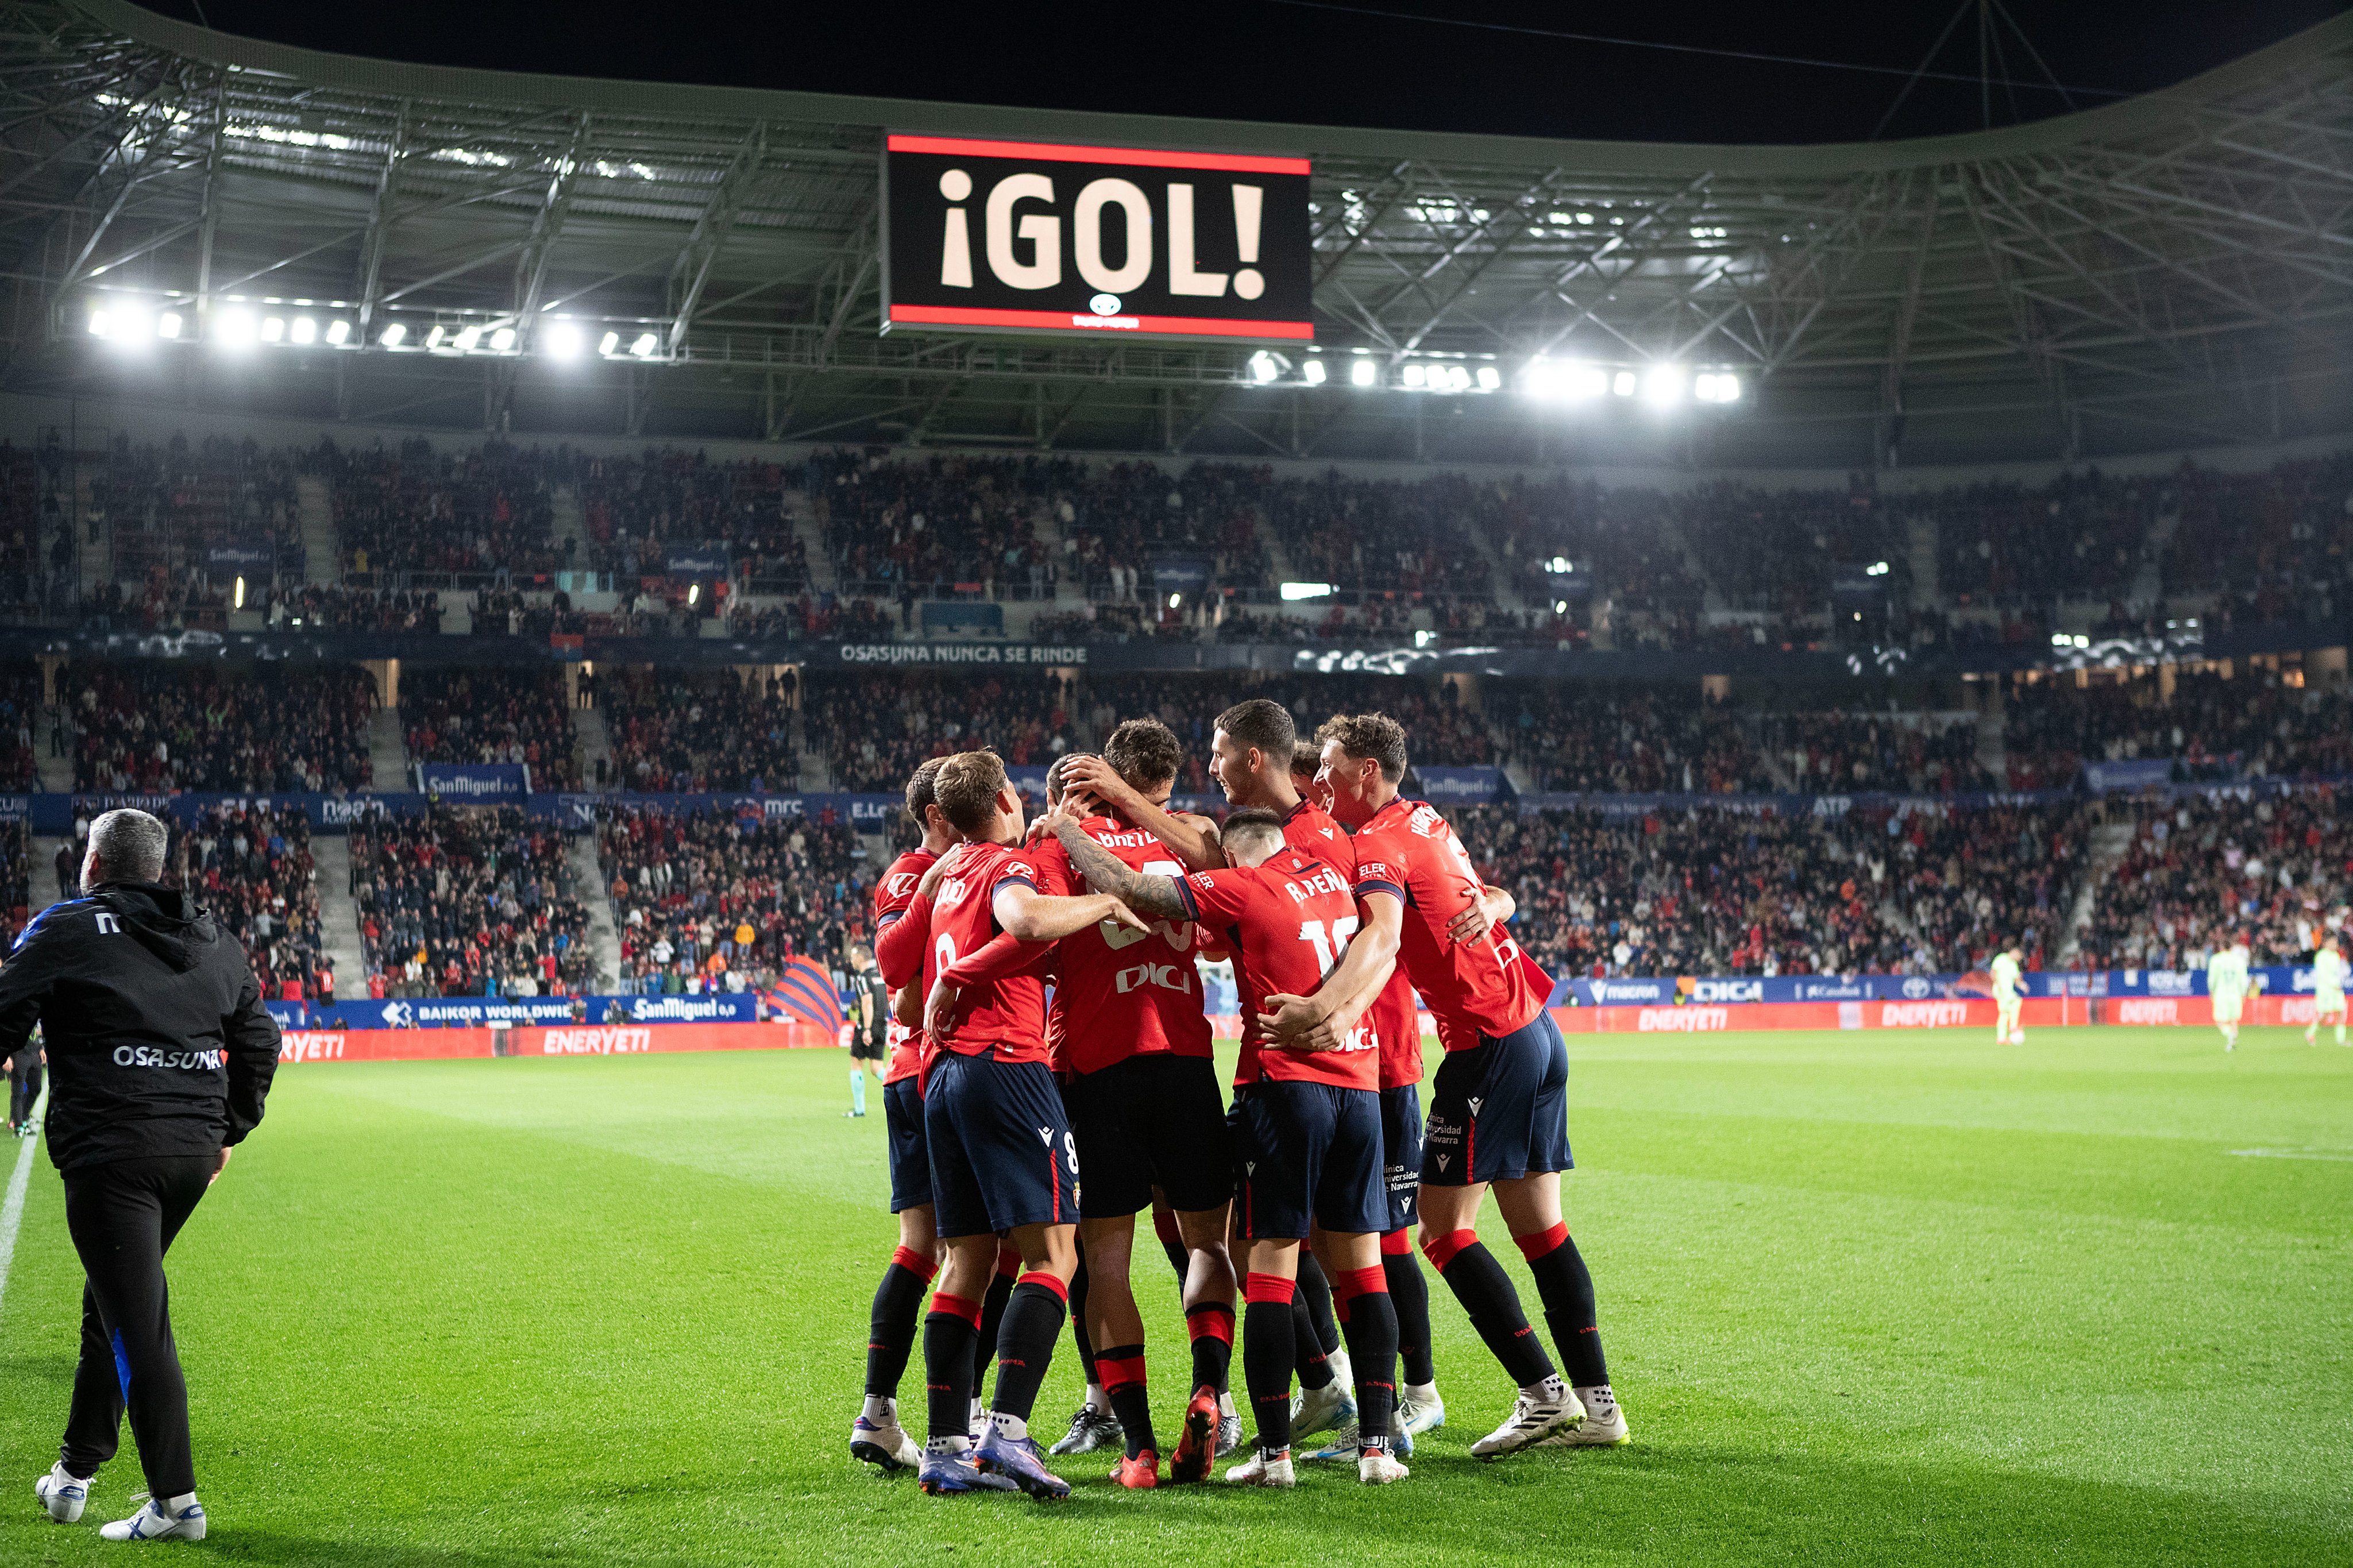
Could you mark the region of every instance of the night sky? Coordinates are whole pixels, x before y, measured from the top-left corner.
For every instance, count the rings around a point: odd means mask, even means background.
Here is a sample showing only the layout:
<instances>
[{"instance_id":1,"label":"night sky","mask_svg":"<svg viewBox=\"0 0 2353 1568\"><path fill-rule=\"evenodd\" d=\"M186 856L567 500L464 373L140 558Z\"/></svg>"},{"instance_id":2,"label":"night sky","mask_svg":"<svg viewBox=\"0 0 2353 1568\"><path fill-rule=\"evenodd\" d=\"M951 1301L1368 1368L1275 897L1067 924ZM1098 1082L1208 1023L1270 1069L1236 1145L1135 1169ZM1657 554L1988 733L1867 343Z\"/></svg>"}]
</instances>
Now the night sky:
<instances>
[{"instance_id":1,"label":"night sky","mask_svg":"<svg viewBox=\"0 0 2353 1568\"><path fill-rule=\"evenodd\" d=\"M151 9L231 32L325 49L419 62L601 77L1201 117L1648 141L1815 142L1868 139L1949 19L1959 0L1873 5L1653 4L1632 8L1492 0L1380 0L1314 5L1294 0L1190 0L1166 5L830 4L716 5L320 5L314 0L151 0ZM2132 5L2002 0L2043 63L2067 87L2110 89L2077 100L2084 107L2175 82L2293 34L2346 8L2328 0L2139 0ZM1968 81L1921 80L1881 135L1919 135L1975 129L1981 121L1978 7L1973 0L1932 65ZM1402 18L1407 14L1882 68L1897 75L1736 59ZM1994 124L2063 111L2056 93L1994 87ZM2015 30L1998 23L1998 76L2040 83L2045 76Z\"/></svg>"}]
</instances>

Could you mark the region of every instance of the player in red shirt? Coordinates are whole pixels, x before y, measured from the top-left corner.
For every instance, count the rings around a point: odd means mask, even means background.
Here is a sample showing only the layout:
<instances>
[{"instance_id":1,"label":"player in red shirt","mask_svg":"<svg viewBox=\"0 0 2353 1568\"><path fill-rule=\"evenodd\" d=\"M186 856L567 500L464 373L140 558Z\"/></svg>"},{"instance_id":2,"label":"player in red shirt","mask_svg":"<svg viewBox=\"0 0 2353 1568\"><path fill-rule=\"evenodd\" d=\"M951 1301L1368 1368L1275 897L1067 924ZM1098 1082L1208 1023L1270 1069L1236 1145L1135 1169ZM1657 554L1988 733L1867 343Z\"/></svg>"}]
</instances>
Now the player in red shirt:
<instances>
[{"instance_id":1,"label":"player in red shirt","mask_svg":"<svg viewBox=\"0 0 2353 1568\"><path fill-rule=\"evenodd\" d=\"M1040 1499L1067 1496L1069 1485L1046 1468L1027 1424L1061 1328L1075 1257L1077 1152L1047 1060L1044 981L1055 941L1108 919L1145 926L1110 896L1060 897L1040 890L1036 858L1021 850L1022 805L996 753L981 751L949 757L935 778L934 795L944 816L967 842L932 868L902 923L922 921L925 934L923 1026L934 1050L923 1071L924 1123L944 1268L924 1324L930 1431L919 1475L923 1490L937 1494L1015 1485ZM998 1371L986 1429L976 1452L971 1448L968 1403L973 1344L1001 1235L1008 1237L1024 1265L997 1335Z\"/></svg>"},{"instance_id":2,"label":"player in red shirt","mask_svg":"<svg viewBox=\"0 0 2353 1568\"><path fill-rule=\"evenodd\" d=\"M1209 771L1232 807L1270 809L1280 816L1287 843L1350 872L1354 862L1347 833L1324 808L1307 798L1293 781L1292 765L1298 742L1293 717L1283 706L1267 699L1249 699L1219 713L1213 731ZM1301 1253L1294 1304L1302 1393L1292 1427L1296 1437L1345 1426L1356 1414L1351 1399L1353 1375L1332 1310L1331 1286L1312 1253ZM1084 787L1124 819L1144 827L1167 846L1188 871L1219 868L1227 864L1214 823L1178 817L1134 789L1098 759L1073 759L1066 771L1074 787Z\"/></svg>"},{"instance_id":3,"label":"player in red shirt","mask_svg":"<svg viewBox=\"0 0 2353 1568\"><path fill-rule=\"evenodd\" d=\"M1447 1057L1434 1081L1419 1195L1421 1247L1521 1388L1513 1416L1472 1448L1491 1457L1542 1442L1573 1446L1625 1442L1628 1429L1610 1387L1597 1331L1592 1279L1562 1220L1558 1173L1572 1165L1566 1131L1567 1054L1538 971L1503 931L1481 921L1483 884L1449 822L1432 806L1398 795L1406 766L1405 733L1395 721L1377 714L1338 717L1322 728L1324 771L1337 816L1357 827L1356 889L1366 907L1366 926L1338 973L1311 997L1278 996L1265 1022L1280 1037L1320 1043L1352 1028L1376 993L1380 963L1396 954L1433 1014ZM1568 1375L1562 1377L1530 1328L1507 1275L1476 1238L1475 1217L1488 1185L1534 1276ZM1480 928L1475 938L1461 935L1465 920Z\"/></svg>"},{"instance_id":4,"label":"player in red shirt","mask_svg":"<svg viewBox=\"0 0 2353 1568\"><path fill-rule=\"evenodd\" d=\"M1245 1373L1260 1430L1254 1455L1228 1472L1228 1481L1273 1487L1293 1486L1291 1380L1297 1344L1292 1305L1303 1240L1316 1232L1355 1349L1361 1431L1360 1480L1379 1485L1408 1473L1390 1450L1397 1330L1376 1240L1383 1219L1377 1043L1362 1029L1330 1050L1298 1051L1271 1040L1253 1024L1245 1026L1231 1115L1239 1193L1250 1259L1243 1328ZM1360 919L1348 875L1285 842L1285 816L1271 810L1245 809L1227 818L1221 846L1231 866L1176 879L1138 872L1103 854L1074 847L1073 864L1140 913L1197 922L1233 956L1241 994L1253 1000L1282 989L1315 986L1331 972Z\"/></svg>"},{"instance_id":5,"label":"player in red shirt","mask_svg":"<svg viewBox=\"0 0 2353 1568\"><path fill-rule=\"evenodd\" d=\"M1111 921L1065 938L1056 948L1058 979L1050 1021L1082 1171L1080 1233L1087 1319L1096 1368L1123 1433L1125 1455L1114 1477L1131 1488L1156 1485L1157 1459L1145 1374L1144 1328L1130 1279L1135 1215L1165 1194L1187 1255L1183 1298L1192 1348L1192 1393L1170 1477L1180 1483L1206 1479L1219 1446L1234 1327L1235 1279L1226 1242L1232 1189L1231 1152L1188 921L1163 920L1144 934ZM1039 847L1041 868L1058 890L1089 880L1108 890L1124 874L1185 875L1164 844L1134 825L1098 808L1086 792L1070 788L1041 824L1052 836ZM1156 719L1121 723L1104 745L1103 759L1147 801L1166 803L1184 753L1175 735Z\"/></svg>"}]
</instances>

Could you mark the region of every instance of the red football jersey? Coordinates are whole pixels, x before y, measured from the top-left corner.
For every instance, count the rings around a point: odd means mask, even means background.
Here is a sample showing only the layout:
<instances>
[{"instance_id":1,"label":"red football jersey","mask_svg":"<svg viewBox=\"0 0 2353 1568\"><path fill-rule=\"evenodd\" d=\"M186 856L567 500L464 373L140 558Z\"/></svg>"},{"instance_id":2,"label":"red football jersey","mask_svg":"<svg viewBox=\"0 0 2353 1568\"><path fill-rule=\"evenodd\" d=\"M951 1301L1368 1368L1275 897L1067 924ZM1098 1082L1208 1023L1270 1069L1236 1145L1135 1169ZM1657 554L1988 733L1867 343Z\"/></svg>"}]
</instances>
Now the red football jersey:
<instances>
[{"instance_id":1,"label":"red football jersey","mask_svg":"<svg viewBox=\"0 0 2353 1568\"><path fill-rule=\"evenodd\" d=\"M1234 961L1243 1035L1236 1083L1246 1084L1269 1079L1322 1083L1365 1089L1378 1088L1379 1052L1371 1027L1362 1019L1344 1047L1327 1052L1302 1052L1266 1043L1255 1017L1266 996L1276 993L1310 996L1337 965L1359 923L1358 906L1347 877L1329 862L1287 848L1260 866L1196 872L1180 882L1189 912L1213 933L1220 934Z\"/></svg>"},{"instance_id":2,"label":"red football jersey","mask_svg":"<svg viewBox=\"0 0 2353 1568\"><path fill-rule=\"evenodd\" d=\"M902 918L913 902L922 876L938 858L920 846L901 855L874 886L875 929L879 942L881 932ZM901 1024L893 1016L886 1025L888 1049L883 1081L888 1085L917 1073L921 1063L922 1031Z\"/></svg>"},{"instance_id":3,"label":"red football jersey","mask_svg":"<svg viewBox=\"0 0 2353 1568\"><path fill-rule=\"evenodd\" d=\"M1362 1017L1375 1033L1380 1059L1379 1085L1383 1089L1419 1084L1424 1073L1421 1038L1414 991L1401 959L1387 984Z\"/></svg>"},{"instance_id":4,"label":"red football jersey","mask_svg":"<svg viewBox=\"0 0 2353 1568\"><path fill-rule=\"evenodd\" d=\"M1002 931L992 912L993 896L1008 883L1039 888L1037 856L1018 847L973 844L965 848L954 871L938 883L930 917L931 943L925 956L921 985L927 997L943 968L976 952ZM1045 976L1052 967L1054 943L1038 943L1036 957L1018 972L988 983L965 986L944 1037L934 1041L936 1047L968 1056L991 1051L1003 1062L1046 1061Z\"/></svg>"},{"instance_id":5,"label":"red football jersey","mask_svg":"<svg viewBox=\"0 0 2353 1568\"><path fill-rule=\"evenodd\" d=\"M1352 875L1356 858L1352 839L1345 828L1324 810L1303 797L1284 818L1283 834L1285 844L1311 858L1324 861L1345 875Z\"/></svg>"},{"instance_id":6,"label":"red football jersey","mask_svg":"<svg viewBox=\"0 0 2353 1568\"><path fill-rule=\"evenodd\" d=\"M1475 1048L1482 1037L1501 1037L1529 1024L1549 997L1536 989L1517 945L1499 925L1474 942L1456 945L1446 935L1451 921L1482 894L1482 880L1449 823L1433 806L1399 797L1383 808L1356 835L1356 893L1386 892L1404 902L1400 961L1435 1019L1444 1049Z\"/></svg>"},{"instance_id":7,"label":"red football jersey","mask_svg":"<svg viewBox=\"0 0 2353 1568\"><path fill-rule=\"evenodd\" d=\"M1058 975L1047 1023L1056 1068L1085 1074L1100 1071L1133 1055L1165 1054L1209 1058L1213 1041L1194 960L1195 931L1190 922L1155 921L1148 933L1106 920L1055 943ZM1083 820L1082 831L1133 869L1182 880L1186 871L1156 837L1106 816ZM1083 892L1084 884L1059 841L1049 838L1038 847L1041 892Z\"/></svg>"}]
</instances>

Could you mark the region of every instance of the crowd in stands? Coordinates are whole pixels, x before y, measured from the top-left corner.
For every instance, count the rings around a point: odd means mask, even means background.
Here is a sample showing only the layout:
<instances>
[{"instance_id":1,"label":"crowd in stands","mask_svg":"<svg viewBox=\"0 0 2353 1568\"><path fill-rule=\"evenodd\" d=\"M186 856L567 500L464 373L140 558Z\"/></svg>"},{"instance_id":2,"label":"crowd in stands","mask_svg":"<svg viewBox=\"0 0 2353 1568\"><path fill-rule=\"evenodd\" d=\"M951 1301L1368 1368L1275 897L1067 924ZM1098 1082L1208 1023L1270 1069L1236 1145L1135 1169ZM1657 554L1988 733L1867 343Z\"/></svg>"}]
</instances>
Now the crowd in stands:
<instances>
[{"instance_id":1,"label":"crowd in stands","mask_svg":"<svg viewBox=\"0 0 2353 1568\"><path fill-rule=\"evenodd\" d=\"M29 822L21 818L14 821L0 821L0 929L5 929L6 944L12 949L16 936L28 922L31 912L32 833Z\"/></svg>"},{"instance_id":2,"label":"crowd in stands","mask_svg":"<svg viewBox=\"0 0 2353 1568\"><path fill-rule=\"evenodd\" d=\"M37 787L37 749L42 742L39 722L43 684L40 671L34 667L0 666L0 792L26 792Z\"/></svg>"},{"instance_id":3,"label":"crowd in stands","mask_svg":"<svg viewBox=\"0 0 2353 1568\"><path fill-rule=\"evenodd\" d=\"M2219 591L2226 595L2230 616L2253 623L2309 620L2353 610L2347 585L2353 581L2353 450L2321 458L2293 460L2251 473L2232 473L2184 463L2169 479L2180 515L2162 563L2164 588L2168 595Z\"/></svg>"},{"instance_id":4,"label":"crowd in stands","mask_svg":"<svg viewBox=\"0 0 2353 1568\"><path fill-rule=\"evenodd\" d=\"M89 791L275 793L356 791L373 785L367 733L374 705L373 682L357 669L259 672L159 663L68 664L58 672L58 696L75 731L75 787Z\"/></svg>"},{"instance_id":5,"label":"crowd in stands","mask_svg":"<svg viewBox=\"0 0 2353 1568\"><path fill-rule=\"evenodd\" d=\"M2168 700L2155 678L2077 687L2066 678L2014 686L2005 700L2004 722L2010 785L2014 788L2067 787L2085 763L2163 759L2172 762L2172 783L2252 776L2297 777L2353 773L2353 710L2342 689L2327 693L2284 685L2276 677L2243 672L2230 680L2212 671L2179 673Z\"/></svg>"},{"instance_id":6,"label":"crowd in stands","mask_svg":"<svg viewBox=\"0 0 2353 1568\"><path fill-rule=\"evenodd\" d=\"M574 468L593 568L628 582L668 576L671 554L725 556L762 594L797 595L807 584L806 552L784 503L785 468L766 462L712 462L702 452L650 448L638 458L581 455Z\"/></svg>"},{"instance_id":7,"label":"crowd in stands","mask_svg":"<svg viewBox=\"0 0 2353 1568\"><path fill-rule=\"evenodd\" d=\"M2080 474L2063 474L2040 488L2005 480L1898 494L1891 503L1898 515L1931 522L1936 531L1938 586L1945 595L1976 604L2015 605L2065 596L2103 600L2123 597L2149 558L2154 523L2173 504L2170 477L2116 478L2094 468Z\"/></svg>"},{"instance_id":8,"label":"crowd in stands","mask_svg":"<svg viewBox=\"0 0 2353 1568\"><path fill-rule=\"evenodd\" d=\"M63 469L63 454L53 435L47 448L20 447L0 439L0 612L37 613L46 605L69 604L76 595L77 540Z\"/></svg>"},{"instance_id":9,"label":"crowd in stands","mask_svg":"<svg viewBox=\"0 0 2353 1568\"><path fill-rule=\"evenodd\" d=\"M1538 790L1620 793L1704 793L1767 792L1774 786L1769 773L1732 713L1694 691L1657 688L1572 687L1525 682L1493 682L1485 690L1484 710L1507 758L1525 763Z\"/></svg>"},{"instance_id":10,"label":"crowd in stands","mask_svg":"<svg viewBox=\"0 0 2353 1568\"><path fill-rule=\"evenodd\" d=\"M617 787L649 793L751 789L787 791L800 787L800 750L795 735L795 678L790 674L745 681L730 670L690 671L633 668L598 678L596 700L604 711Z\"/></svg>"},{"instance_id":11,"label":"crowd in stands","mask_svg":"<svg viewBox=\"0 0 2353 1568\"><path fill-rule=\"evenodd\" d=\"M992 669L967 675L904 671L883 675L829 676L809 681L804 715L809 744L826 752L835 790L897 792L921 761L993 745L1011 765L1045 764L1076 742L1070 708L1076 693L1065 680L1041 670Z\"/></svg>"},{"instance_id":12,"label":"crowd in stands","mask_svg":"<svg viewBox=\"0 0 2353 1568\"><path fill-rule=\"evenodd\" d=\"M193 824L174 830L169 862L178 882L211 911L218 926L245 948L265 1000L332 1001L337 981L323 953L323 931L307 815L300 805L221 805L205 808Z\"/></svg>"},{"instance_id":13,"label":"crowd in stands","mask_svg":"<svg viewBox=\"0 0 2353 1568\"><path fill-rule=\"evenodd\" d=\"M568 454L521 448L497 440L459 453L437 453L428 439L402 440L396 447L340 448L323 442L314 457L329 485L330 502L347 572L366 579L385 571L542 575L574 564L558 552L552 537L553 485L568 463Z\"/></svg>"},{"instance_id":14,"label":"crowd in stands","mask_svg":"<svg viewBox=\"0 0 2353 1568\"><path fill-rule=\"evenodd\" d=\"M195 445L176 433L164 447L133 447L127 435L117 437L102 472L90 479L90 504L101 519L116 581L185 580L191 573L268 577L284 559L300 563L301 531L296 484L297 455L262 448L253 438L206 437Z\"/></svg>"},{"instance_id":15,"label":"crowd in stands","mask_svg":"<svg viewBox=\"0 0 2353 1568\"><path fill-rule=\"evenodd\" d=\"M1978 727L1974 714L1852 714L1834 710L1770 716L1765 722L1764 742L1796 792L1826 794L1858 791L1927 794L1997 790L2005 786L1978 762Z\"/></svg>"},{"instance_id":16,"label":"crowd in stands","mask_svg":"<svg viewBox=\"0 0 2353 1568\"><path fill-rule=\"evenodd\" d=\"M868 935L872 869L849 825L713 810L681 814L617 805L599 811L598 845L619 941L622 993L765 990L786 960L804 955L838 969L848 942Z\"/></svg>"},{"instance_id":17,"label":"crowd in stands","mask_svg":"<svg viewBox=\"0 0 2353 1568\"><path fill-rule=\"evenodd\" d=\"M400 710L411 763L527 765L533 791L577 789L580 780L566 690L561 672L551 666L543 668L413 669L403 681Z\"/></svg>"},{"instance_id":18,"label":"crowd in stands","mask_svg":"<svg viewBox=\"0 0 2353 1568\"><path fill-rule=\"evenodd\" d=\"M2248 936L2254 963L2308 963L2321 930L2345 926L2348 876L2353 876L2353 833L2334 789L2316 787L2254 801L2219 792L2174 801L2148 800L2135 806L2133 843L2101 889L2083 944L2085 966L2196 970L2235 933Z\"/></svg>"},{"instance_id":19,"label":"crowd in stands","mask_svg":"<svg viewBox=\"0 0 2353 1568\"><path fill-rule=\"evenodd\" d=\"M297 584L266 589L259 604L271 630L316 633L373 631L436 633L441 629L441 605L437 592Z\"/></svg>"},{"instance_id":20,"label":"crowd in stands","mask_svg":"<svg viewBox=\"0 0 2353 1568\"><path fill-rule=\"evenodd\" d=\"M585 908L566 858L565 837L553 825L530 823L519 808L434 806L425 814L396 816L382 813L354 824L350 837L351 873L371 996L490 995L529 996L582 994L591 976Z\"/></svg>"}]
</instances>

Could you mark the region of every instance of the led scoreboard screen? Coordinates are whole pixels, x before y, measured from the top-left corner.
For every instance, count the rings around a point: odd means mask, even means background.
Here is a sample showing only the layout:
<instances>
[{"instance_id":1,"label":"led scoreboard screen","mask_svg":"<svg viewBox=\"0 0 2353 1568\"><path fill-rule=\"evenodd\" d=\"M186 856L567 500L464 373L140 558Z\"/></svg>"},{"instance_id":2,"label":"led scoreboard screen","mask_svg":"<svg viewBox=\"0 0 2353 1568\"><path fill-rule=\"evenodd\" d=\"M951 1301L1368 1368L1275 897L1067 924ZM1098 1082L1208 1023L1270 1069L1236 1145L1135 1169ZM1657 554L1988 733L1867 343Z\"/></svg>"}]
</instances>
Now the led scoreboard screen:
<instances>
[{"instance_id":1,"label":"led scoreboard screen","mask_svg":"<svg viewBox=\"0 0 2353 1568\"><path fill-rule=\"evenodd\" d=\"M1308 159L1009 142L893 133L886 139L883 173L883 330L918 328L1306 341L1313 338Z\"/></svg>"}]
</instances>

